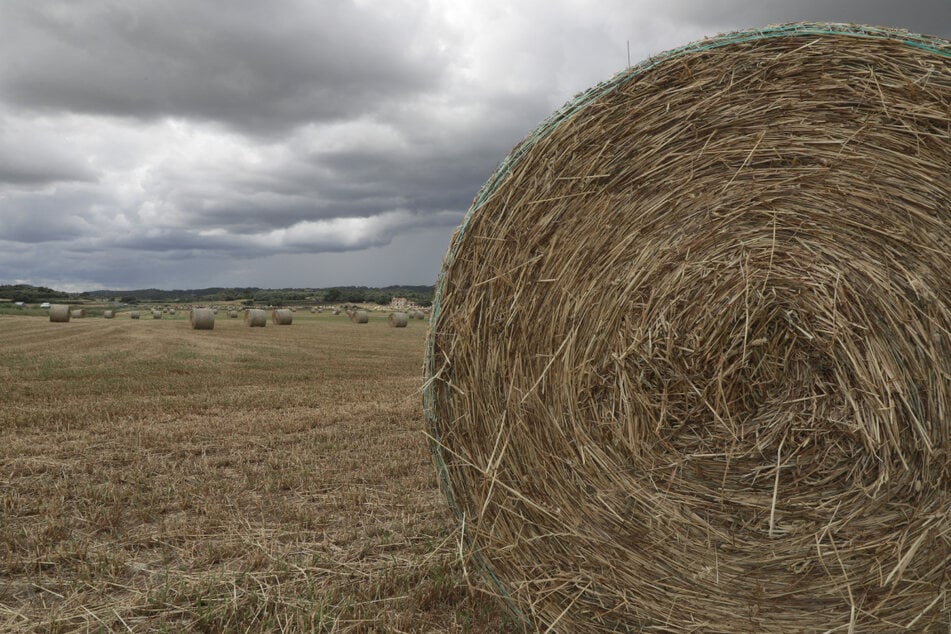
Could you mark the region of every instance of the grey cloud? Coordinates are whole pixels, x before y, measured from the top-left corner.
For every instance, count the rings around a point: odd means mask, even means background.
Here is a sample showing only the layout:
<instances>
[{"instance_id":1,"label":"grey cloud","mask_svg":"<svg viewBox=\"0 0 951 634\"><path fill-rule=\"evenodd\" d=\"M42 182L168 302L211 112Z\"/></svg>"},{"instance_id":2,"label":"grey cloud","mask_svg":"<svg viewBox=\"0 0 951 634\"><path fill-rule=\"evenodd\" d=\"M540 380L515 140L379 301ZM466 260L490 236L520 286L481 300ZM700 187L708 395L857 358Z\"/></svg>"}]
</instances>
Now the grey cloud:
<instances>
[{"instance_id":1,"label":"grey cloud","mask_svg":"<svg viewBox=\"0 0 951 634\"><path fill-rule=\"evenodd\" d=\"M188 0L153 2L142 0L99 0L90 2L11 0L0 5L0 56L10 61L0 66L0 93L22 108L142 117L178 116L217 121L256 134L286 130L306 121L339 119L378 108L404 95L434 87L445 65L438 51L427 44L420 33L423 8L411 3L400 3L400 14L343 1L266 3L250 0L222 3Z\"/></svg>"},{"instance_id":2,"label":"grey cloud","mask_svg":"<svg viewBox=\"0 0 951 634\"><path fill-rule=\"evenodd\" d=\"M723 0L719 2L695 2L688 0L674 0L663 5L674 18L691 22L714 25L728 25L730 29L755 27L773 23L805 21L828 22L844 22L901 28L946 38L951 36L951 3L946 0L800 0L793 2L786 0Z\"/></svg>"}]
</instances>

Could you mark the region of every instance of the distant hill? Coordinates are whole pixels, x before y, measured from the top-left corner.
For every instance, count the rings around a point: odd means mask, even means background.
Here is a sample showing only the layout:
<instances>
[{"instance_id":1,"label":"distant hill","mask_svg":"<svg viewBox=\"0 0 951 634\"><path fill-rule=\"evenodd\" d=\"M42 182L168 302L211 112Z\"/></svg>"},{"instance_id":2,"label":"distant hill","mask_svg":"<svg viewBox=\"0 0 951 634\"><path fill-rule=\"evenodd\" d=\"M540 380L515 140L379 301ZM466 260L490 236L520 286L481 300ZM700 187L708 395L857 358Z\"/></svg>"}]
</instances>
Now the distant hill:
<instances>
[{"instance_id":1,"label":"distant hill","mask_svg":"<svg viewBox=\"0 0 951 634\"><path fill-rule=\"evenodd\" d=\"M45 287L39 287L23 284L18 284L14 285L0 285L0 299L17 302L36 303L68 299L71 296L67 293L58 291Z\"/></svg>"},{"instance_id":2,"label":"distant hill","mask_svg":"<svg viewBox=\"0 0 951 634\"><path fill-rule=\"evenodd\" d=\"M0 285L0 298L31 303L46 301L72 299L88 299L113 300L128 303L151 302L174 303L193 303L243 301L248 303L281 305L292 303L374 302L387 305L393 297L404 297L426 307L432 303L435 286L415 285L393 285L384 287L344 286L321 288L296 288L264 289L256 287L214 287L199 289L176 289L98 290L79 293L66 293L47 288L22 285Z\"/></svg>"}]
</instances>

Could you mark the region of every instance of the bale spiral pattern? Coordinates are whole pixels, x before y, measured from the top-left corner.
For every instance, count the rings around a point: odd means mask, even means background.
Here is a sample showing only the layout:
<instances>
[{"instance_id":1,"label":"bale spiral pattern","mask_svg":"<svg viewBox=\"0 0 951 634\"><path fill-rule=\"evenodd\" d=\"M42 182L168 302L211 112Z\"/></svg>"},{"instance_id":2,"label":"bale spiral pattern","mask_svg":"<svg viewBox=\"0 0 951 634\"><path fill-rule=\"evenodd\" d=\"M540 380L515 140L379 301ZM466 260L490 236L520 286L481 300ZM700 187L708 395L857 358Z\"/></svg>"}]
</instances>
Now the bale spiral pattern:
<instances>
[{"instance_id":1,"label":"bale spiral pattern","mask_svg":"<svg viewBox=\"0 0 951 634\"><path fill-rule=\"evenodd\" d=\"M574 631L885 631L946 628L951 620L951 59L950 43L897 31L848 25L800 24L719 36L649 60L576 98L518 145L481 190L450 245L437 288L426 360L425 407L440 484L460 524L467 552L513 611L539 629Z\"/></svg>"},{"instance_id":2,"label":"bale spiral pattern","mask_svg":"<svg viewBox=\"0 0 951 634\"><path fill-rule=\"evenodd\" d=\"M53 304L49 308L49 321L58 323L69 322L73 311L69 305Z\"/></svg>"}]
</instances>

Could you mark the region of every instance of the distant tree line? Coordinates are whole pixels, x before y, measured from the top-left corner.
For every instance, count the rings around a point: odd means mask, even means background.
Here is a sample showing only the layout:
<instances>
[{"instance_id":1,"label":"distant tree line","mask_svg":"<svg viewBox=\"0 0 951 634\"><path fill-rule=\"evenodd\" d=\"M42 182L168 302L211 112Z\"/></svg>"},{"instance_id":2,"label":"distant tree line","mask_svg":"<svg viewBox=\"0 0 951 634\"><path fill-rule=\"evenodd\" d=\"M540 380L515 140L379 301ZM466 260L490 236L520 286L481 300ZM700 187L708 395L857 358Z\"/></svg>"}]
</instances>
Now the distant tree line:
<instances>
[{"instance_id":1,"label":"distant tree line","mask_svg":"<svg viewBox=\"0 0 951 634\"><path fill-rule=\"evenodd\" d=\"M264 289L256 287L215 287L200 289L182 289L174 290L150 289L128 290L97 290L74 295L26 285L18 285L14 287L0 287L0 291L7 288L23 288L25 292L42 291L53 294L38 300L14 298L11 293L0 292L0 298L9 297L15 301L44 301L74 297L107 301L119 301L126 304L135 304L143 302L180 303L206 303L240 301L250 305L270 305L281 306L291 304L330 303L376 303L382 305L389 304L393 297L403 297L422 306L430 306L433 300L434 286L393 285L385 287L343 286L324 288L298 288Z\"/></svg>"},{"instance_id":2,"label":"distant tree line","mask_svg":"<svg viewBox=\"0 0 951 634\"><path fill-rule=\"evenodd\" d=\"M71 296L67 293L58 291L45 287L39 287L23 284L17 284L15 285L0 285L0 298L4 299L8 299L15 302L34 303L48 302L67 299Z\"/></svg>"}]
</instances>

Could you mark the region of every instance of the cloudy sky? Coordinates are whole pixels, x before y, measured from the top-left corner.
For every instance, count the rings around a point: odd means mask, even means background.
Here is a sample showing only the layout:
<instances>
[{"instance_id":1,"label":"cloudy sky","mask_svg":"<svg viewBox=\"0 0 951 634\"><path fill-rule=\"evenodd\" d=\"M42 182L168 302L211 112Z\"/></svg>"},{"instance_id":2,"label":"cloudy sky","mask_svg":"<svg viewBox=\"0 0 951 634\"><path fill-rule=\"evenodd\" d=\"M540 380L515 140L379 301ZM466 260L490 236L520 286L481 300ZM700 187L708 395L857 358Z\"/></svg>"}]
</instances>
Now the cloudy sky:
<instances>
[{"instance_id":1,"label":"cloudy sky","mask_svg":"<svg viewBox=\"0 0 951 634\"><path fill-rule=\"evenodd\" d=\"M266 3L259 0L1 0L0 5L0 283L30 283L68 290L250 286L272 287L433 283L451 234L479 188L510 148L574 94L626 67L628 42L632 62L709 35L771 23L807 20L891 25L951 39L950 0L299 0Z\"/></svg>"}]
</instances>

